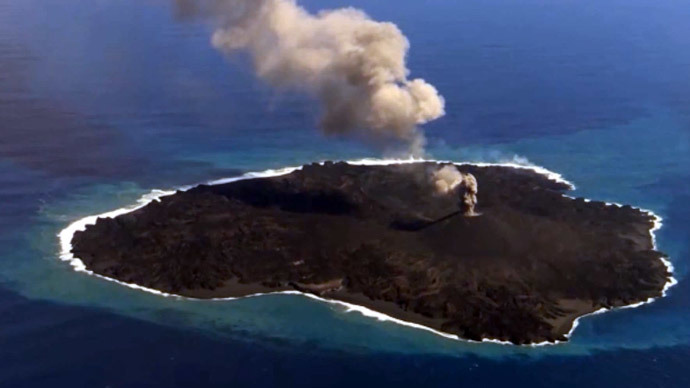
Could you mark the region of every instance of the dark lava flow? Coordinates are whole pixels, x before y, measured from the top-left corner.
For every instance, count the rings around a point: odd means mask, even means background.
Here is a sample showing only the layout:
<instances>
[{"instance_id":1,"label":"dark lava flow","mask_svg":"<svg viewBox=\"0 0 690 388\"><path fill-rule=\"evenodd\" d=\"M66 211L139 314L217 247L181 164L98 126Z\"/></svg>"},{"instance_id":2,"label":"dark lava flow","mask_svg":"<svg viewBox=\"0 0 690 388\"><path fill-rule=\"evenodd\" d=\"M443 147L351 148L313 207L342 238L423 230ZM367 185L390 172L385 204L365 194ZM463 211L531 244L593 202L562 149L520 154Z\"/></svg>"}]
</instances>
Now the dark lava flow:
<instances>
[{"instance_id":1,"label":"dark lava flow","mask_svg":"<svg viewBox=\"0 0 690 388\"><path fill-rule=\"evenodd\" d=\"M575 318L599 309L627 305L660 296L670 275L653 246L650 231L654 224L652 216L629 206L614 206L562 196L569 186L528 170L497 166L458 165L458 170L475 175L479 184L477 218L458 214L458 195L437 195L429 177L440 165L432 162L378 166L363 166L328 162L323 165L311 164L287 175L243 180L219 185L202 185L161 199L135 211L112 219L102 219L73 236L73 254L84 261L87 268L101 275L174 294L202 298L240 296L255 293L294 289L368 307L395 317L474 340L489 338L521 344L565 340Z\"/></svg>"}]
</instances>

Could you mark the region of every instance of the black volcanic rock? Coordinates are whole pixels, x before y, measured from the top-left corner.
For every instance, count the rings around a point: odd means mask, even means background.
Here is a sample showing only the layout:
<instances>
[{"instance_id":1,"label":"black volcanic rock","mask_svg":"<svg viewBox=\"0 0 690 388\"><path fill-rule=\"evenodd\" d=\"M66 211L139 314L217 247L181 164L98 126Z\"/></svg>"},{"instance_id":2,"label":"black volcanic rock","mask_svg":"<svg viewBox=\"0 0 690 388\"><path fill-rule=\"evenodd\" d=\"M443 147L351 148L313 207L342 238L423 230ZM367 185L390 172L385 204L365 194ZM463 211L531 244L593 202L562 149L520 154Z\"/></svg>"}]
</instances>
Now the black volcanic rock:
<instances>
[{"instance_id":1,"label":"black volcanic rock","mask_svg":"<svg viewBox=\"0 0 690 388\"><path fill-rule=\"evenodd\" d=\"M294 289L361 305L469 339L498 339L520 344L564 339L576 317L605 307L622 306L660 296L669 275L650 239L653 217L637 209L569 198L561 195L570 188L529 170L494 166L458 165L459 170L474 174L479 183L479 217L458 215L458 196L436 194L428 178L440 165L431 162L380 166L362 166L328 162L323 165L309 165L284 176L243 180L220 185L202 185L161 199L131 213L111 219L102 219L73 237L73 253L97 274L171 293L203 298L247 295L251 293Z\"/></svg>"}]
</instances>

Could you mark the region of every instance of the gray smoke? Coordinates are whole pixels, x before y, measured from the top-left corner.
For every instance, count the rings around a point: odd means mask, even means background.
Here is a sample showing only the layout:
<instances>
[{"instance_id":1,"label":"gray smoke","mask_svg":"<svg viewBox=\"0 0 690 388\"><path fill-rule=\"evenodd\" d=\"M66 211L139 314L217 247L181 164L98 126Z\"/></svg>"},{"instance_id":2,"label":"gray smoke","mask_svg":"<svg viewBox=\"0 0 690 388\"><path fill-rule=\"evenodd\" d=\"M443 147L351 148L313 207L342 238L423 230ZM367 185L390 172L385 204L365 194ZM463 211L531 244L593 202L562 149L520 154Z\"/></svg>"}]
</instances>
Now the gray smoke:
<instances>
[{"instance_id":1,"label":"gray smoke","mask_svg":"<svg viewBox=\"0 0 690 388\"><path fill-rule=\"evenodd\" d=\"M441 195L446 195L460 191L462 198L462 207L465 216L474 216L478 215L475 211L475 207L477 203L478 184L474 175L467 173L463 174L453 165L446 165L433 172L431 179L437 193Z\"/></svg>"},{"instance_id":2,"label":"gray smoke","mask_svg":"<svg viewBox=\"0 0 690 388\"><path fill-rule=\"evenodd\" d=\"M257 75L272 86L307 92L317 98L323 109L320 127L328 134L363 134L372 139L381 140L397 139L407 143L413 153L419 154L423 151L424 137L418 126L440 117L444 114L444 101L434 86L421 79L408 79L409 70L406 65L406 56L410 43L395 24L375 21L359 10L347 8L310 13L292 0L176 0L177 12L184 16L200 16L212 19L216 27L212 37L212 45L228 56L238 50L247 51L252 58Z\"/></svg>"},{"instance_id":3,"label":"gray smoke","mask_svg":"<svg viewBox=\"0 0 690 388\"><path fill-rule=\"evenodd\" d=\"M463 198L462 202L465 216L475 216L479 215L475 210L477 202L478 186L476 178L472 174L466 173L468 174L463 174Z\"/></svg>"},{"instance_id":4,"label":"gray smoke","mask_svg":"<svg viewBox=\"0 0 690 388\"><path fill-rule=\"evenodd\" d=\"M463 182L463 175L454 165L445 165L432 173L432 180L438 194L447 194L454 190L457 186Z\"/></svg>"}]
</instances>

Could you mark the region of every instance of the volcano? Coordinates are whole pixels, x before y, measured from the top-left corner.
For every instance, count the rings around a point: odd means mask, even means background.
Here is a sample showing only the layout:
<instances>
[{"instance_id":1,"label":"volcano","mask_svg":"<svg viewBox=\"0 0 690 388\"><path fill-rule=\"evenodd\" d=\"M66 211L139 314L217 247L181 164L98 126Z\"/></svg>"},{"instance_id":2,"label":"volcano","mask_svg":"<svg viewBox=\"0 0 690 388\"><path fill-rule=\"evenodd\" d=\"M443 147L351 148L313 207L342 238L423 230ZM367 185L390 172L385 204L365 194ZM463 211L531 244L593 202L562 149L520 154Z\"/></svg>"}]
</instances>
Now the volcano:
<instances>
[{"instance_id":1,"label":"volcano","mask_svg":"<svg viewBox=\"0 0 690 388\"><path fill-rule=\"evenodd\" d=\"M366 307L406 321L471 340L493 339L519 344L565 341L577 317L605 308L623 307L661 296L671 276L653 242L654 216L638 209L565 196L570 186L528 169L501 166L451 165L463 174L471 174L479 184L477 216L466 218L458 208L458 195L440 195L428 178L444 164L429 162L369 166L330 162L308 165L282 176L248 179L215 185L202 185L161 198L137 210L112 218L103 218L72 237L72 251L93 273L173 294L196 298L242 297L251 294L295 290Z\"/></svg>"}]
</instances>

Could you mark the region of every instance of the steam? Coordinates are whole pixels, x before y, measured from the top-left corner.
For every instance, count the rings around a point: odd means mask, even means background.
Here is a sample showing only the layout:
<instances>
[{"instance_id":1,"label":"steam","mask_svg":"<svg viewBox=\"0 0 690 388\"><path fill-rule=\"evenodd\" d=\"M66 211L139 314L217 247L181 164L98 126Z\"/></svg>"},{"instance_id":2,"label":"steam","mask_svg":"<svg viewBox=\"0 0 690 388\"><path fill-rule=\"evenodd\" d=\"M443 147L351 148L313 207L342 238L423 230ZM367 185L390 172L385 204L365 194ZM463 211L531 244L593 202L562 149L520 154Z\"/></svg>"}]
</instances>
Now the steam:
<instances>
[{"instance_id":1,"label":"steam","mask_svg":"<svg viewBox=\"0 0 690 388\"><path fill-rule=\"evenodd\" d=\"M441 195L446 195L461 190L462 198L461 205L463 213L467 216L475 216L479 214L475 212L475 207L477 203L478 184L476 179L473 175L468 173L464 174L459 171L454 165L446 165L433 172L432 177L432 181L437 193Z\"/></svg>"},{"instance_id":2,"label":"steam","mask_svg":"<svg viewBox=\"0 0 690 388\"><path fill-rule=\"evenodd\" d=\"M177 0L177 11L184 16L195 15L213 19L217 26L212 37L212 45L227 55L239 50L247 51L252 58L257 75L272 86L309 93L318 99L323 109L320 126L326 134L360 134L374 140L396 140L405 142L415 154L423 153L424 137L418 126L444 115L444 101L434 86L421 79L408 79L409 70L406 65L406 56L410 43L394 23L374 21L361 11L351 8L336 9L312 14L297 4L295 0Z\"/></svg>"}]
</instances>

